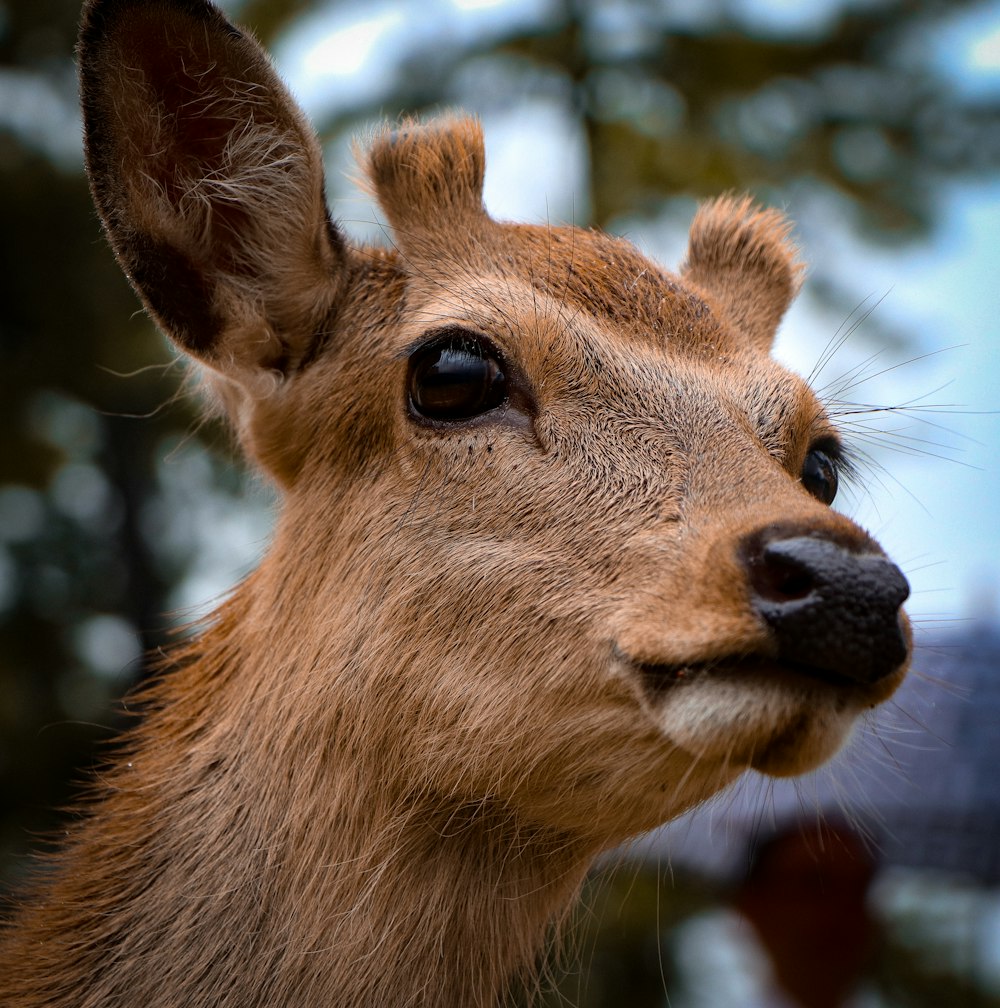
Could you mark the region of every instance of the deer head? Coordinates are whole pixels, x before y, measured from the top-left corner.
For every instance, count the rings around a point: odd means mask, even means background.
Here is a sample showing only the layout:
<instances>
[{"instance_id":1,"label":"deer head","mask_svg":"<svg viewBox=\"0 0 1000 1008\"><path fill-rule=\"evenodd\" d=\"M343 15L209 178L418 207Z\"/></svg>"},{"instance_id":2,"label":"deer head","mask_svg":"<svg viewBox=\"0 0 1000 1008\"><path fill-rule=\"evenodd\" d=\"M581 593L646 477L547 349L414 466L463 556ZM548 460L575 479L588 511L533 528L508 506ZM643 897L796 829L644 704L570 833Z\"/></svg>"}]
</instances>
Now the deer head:
<instances>
[{"instance_id":1,"label":"deer head","mask_svg":"<svg viewBox=\"0 0 1000 1008\"><path fill-rule=\"evenodd\" d=\"M206 369L249 454L282 486L286 506L277 544L252 584L259 594L291 593L296 618L260 615L267 634L294 639L300 682L286 686L317 713L354 706L350 722L391 738L411 782L447 794L508 800L532 819L624 836L662 821L750 765L779 774L808 770L836 750L857 713L888 696L902 675L907 646L898 610L905 584L868 535L829 508L841 449L836 431L809 389L767 356L774 332L798 284L799 266L781 216L726 197L701 209L692 227L688 259L678 275L669 274L620 240L580 229L499 224L482 207L484 156L478 124L451 118L381 133L362 156L365 173L392 229L393 249L352 248L326 212L318 143L257 45L205 2L119 2L91 4L81 49L89 165L97 204L121 263L164 332Z\"/></svg>"}]
</instances>

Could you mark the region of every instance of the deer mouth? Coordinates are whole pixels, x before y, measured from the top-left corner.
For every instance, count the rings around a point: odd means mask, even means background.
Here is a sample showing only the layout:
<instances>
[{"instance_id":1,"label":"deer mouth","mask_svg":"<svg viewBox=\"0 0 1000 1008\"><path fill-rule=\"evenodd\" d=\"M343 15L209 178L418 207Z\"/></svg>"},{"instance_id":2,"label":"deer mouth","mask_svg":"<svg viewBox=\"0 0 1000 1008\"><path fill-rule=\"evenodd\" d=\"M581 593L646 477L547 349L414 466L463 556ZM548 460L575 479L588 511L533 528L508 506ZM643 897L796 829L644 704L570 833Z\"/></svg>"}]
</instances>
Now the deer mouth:
<instances>
[{"instance_id":1,"label":"deer mouth","mask_svg":"<svg viewBox=\"0 0 1000 1008\"><path fill-rule=\"evenodd\" d=\"M737 655L698 662L670 663L647 662L625 659L636 674L645 694L654 704L672 691L710 677L733 681L745 676L749 680L762 677L792 681L821 681L842 690L856 688L858 684L847 677L817 666L756 655Z\"/></svg>"},{"instance_id":2,"label":"deer mouth","mask_svg":"<svg viewBox=\"0 0 1000 1008\"><path fill-rule=\"evenodd\" d=\"M766 655L745 653L677 663L626 660L635 696L660 732L676 746L701 763L751 767L774 776L787 776L815 768L835 753L847 737L858 714L879 700L879 686L866 685L823 668Z\"/></svg>"},{"instance_id":3,"label":"deer mouth","mask_svg":"<svg viewBox=\"0 0 1000 1008\"><path fill-rule=\"evenodd\" d=\"M710 672L719 663L686 663L678 665L654 663L629 662L631 666L637 674L643 689L652 699L656 699L683 682L689 682Z\"/></svg>"}]
</instances>

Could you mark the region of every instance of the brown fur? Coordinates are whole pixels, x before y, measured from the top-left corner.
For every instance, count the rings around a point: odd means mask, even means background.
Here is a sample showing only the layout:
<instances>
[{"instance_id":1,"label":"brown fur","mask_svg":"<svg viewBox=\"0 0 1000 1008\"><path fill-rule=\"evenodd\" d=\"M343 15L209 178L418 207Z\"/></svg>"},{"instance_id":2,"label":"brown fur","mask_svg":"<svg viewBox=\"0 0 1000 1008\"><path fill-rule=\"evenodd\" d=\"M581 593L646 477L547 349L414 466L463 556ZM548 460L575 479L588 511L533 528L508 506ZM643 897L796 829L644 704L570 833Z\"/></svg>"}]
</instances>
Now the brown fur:
<instances>
[{"instance_id":1,"label":"brown fur","mask_svg":"<svg viewBox=\"0 0 1000 1008\"><path fill-rule=\"evenodd\" d=\"M203 366L247 453L284 491L279 527L266 558L148 693L149 711L106 776L82 824L0 941L0 1001L14 1006L469 1006L497 1004L526 977L597 853L702 801L750 766L785 775L812 768L838 748L857 715L893 692L905 667L870 685L805 676L779 662L770 629L751 608L740 544L757 530L780 525L877 552L867 534L805 492L798 477L811 443L834 432L813 393L766 355L800 271L782 218L727 197L698 212L685 269L672 276L620 240L576 229L497 224L482 209L483 150L478 124L461 118L379 135L363 163L394 232L395 249L351 248L326 219L318 145L258 47L201 0L91 0L81 36L82 85L94 195L119 258L162 328ZM406 404L407 355L428 333L458 325L489 337L519 380L505 410L452 427L417 422ZM644 666L709 667L665 689L651 688Z\"/></svg>"}]
</instances>

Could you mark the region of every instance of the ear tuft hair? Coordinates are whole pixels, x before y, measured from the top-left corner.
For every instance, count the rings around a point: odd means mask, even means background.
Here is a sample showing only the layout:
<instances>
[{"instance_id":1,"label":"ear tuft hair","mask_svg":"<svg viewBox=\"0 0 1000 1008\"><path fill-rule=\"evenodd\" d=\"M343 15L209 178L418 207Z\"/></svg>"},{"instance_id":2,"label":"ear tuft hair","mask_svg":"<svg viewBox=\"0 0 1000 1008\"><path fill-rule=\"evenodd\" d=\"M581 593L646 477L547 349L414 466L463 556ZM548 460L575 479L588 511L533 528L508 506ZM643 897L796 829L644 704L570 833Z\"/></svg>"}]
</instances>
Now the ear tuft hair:
<instances>
[{"instance_id":1,"label":"ear tuft hair","mask_svg":"<svg viewBox=\"0 0 1000 1008\"><path fill-rule=\"evenodd\" d=\"M446 118L428 124L406 121L395 130L387 129L376 137L360 159L371 188L396 235L397 241L404 249L425 244L436 245L460 227L467 230L488 219L482 201L485 159L481 124L472 118Z\"/></svg>"},{"instance_id":2,"label":"ear tuft hair","mask_svg":"<svg viewBox=\"0 0 1000 1008\"><path fill-rule=\"evenodd\" d=\"M687 258L682 270L683 277L710 294L732 324L763 352L769 351L780 321L800 286L803 268L798 259L798 250L790 237L791 225L778 210L758 208L749 197L724 196L700 206L691 226Z\"/></svg>"}]
</instances>

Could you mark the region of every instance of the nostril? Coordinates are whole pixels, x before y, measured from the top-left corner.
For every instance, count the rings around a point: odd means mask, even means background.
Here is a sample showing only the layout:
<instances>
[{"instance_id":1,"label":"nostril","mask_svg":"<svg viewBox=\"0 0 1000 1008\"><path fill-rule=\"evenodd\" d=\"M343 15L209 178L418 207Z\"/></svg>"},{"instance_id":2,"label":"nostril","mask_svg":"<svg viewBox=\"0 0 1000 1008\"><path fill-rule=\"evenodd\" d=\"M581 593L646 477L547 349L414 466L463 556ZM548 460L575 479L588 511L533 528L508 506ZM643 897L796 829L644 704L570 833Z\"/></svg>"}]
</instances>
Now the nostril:
<instances>
[{"instance_id":1,"label":"nostril","mask_svg":"<svg viewBox=\"0 0 1000 1008\"><path fill-rule=\"evenodd\" d=\"M759 556L750 560L750 579L752 588L758 597L775 602L798 600L806 597L814 591L816 584L814 575L800 563L793 559L765 551Z\"/></svg>"}]
</instances>

